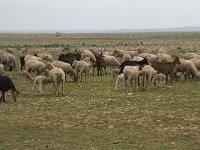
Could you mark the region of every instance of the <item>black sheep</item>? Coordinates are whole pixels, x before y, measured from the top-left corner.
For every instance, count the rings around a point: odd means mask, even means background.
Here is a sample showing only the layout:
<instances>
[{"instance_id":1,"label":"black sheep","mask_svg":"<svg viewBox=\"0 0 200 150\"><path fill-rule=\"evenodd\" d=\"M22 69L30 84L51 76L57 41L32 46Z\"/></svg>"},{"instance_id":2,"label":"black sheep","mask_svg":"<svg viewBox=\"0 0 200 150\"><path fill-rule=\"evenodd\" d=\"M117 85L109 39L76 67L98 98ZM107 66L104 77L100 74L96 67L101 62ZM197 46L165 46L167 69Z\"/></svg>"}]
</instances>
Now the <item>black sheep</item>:
<instances>
[{"instance_id":1,"label":"black sheep","mask_svg":"<svg viewBox=\"0 0 200 150\"><path fill-rule=\"evenodd\" d=\"M123 73L123 70L125 66L141 66L148 65L149 64L147 58L145 57L143 57L143 60L139 61L127 61L121 62L123 63L119 65L120 70L120 74Z\"/></svg>"},{"instance_id":2,"label":"black sheep","mask_svg":"<svg viewBox=\"0 0 200 150\"><path fill-rule=\"evenodd\" d=\"M5 92L9 91L10 90L11 90L12 96L15 102L17 98L17 96L18 96L20 92L17 91L12 81L8 76L4 76L0 75L0 91L2 92L2 96L0 98L0 103L2 100L2 98L5 103Z\"/></svg>"}]
</instances>

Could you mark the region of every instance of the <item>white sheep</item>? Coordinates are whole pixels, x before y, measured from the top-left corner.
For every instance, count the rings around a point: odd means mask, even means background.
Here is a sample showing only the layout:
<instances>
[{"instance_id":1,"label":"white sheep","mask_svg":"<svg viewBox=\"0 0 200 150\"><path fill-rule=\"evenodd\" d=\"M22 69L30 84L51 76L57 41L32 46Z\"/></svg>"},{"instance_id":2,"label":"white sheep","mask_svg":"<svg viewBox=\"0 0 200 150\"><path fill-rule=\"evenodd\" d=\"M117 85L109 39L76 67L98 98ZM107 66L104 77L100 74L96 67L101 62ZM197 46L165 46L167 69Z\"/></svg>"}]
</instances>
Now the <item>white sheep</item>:
<instances>
[{"instance_id":1,"label":"white sheep","mask_svg":"<svg viewBox=\"0 0 200 150\"><path fill-rule=\"evenodd\" d=\"M81 78L80 82L81 81L82 83L82 75L85 74L85 82L87 82L87 74L89 74L89 68L90 66L87 62L83 61L79 61L75 60L72 65L72 66L74 69L78 77L79 80Z\"/></svg>"},{"instance_id":2,"label":"white sheep","mask_svg":"<svg viewBox=\"0 0 200 150\"><path fill-rule=\"evenodd\" d=\"M42 61L42 58L28 54L27 54L24 59L25 63L26 62L30 60L33 60Z\"/></svg>"},{"instance_id":3,"label":"white sheep","mask_svg":"<svg viewBox=\"0 0 200 150\"><path fill-rule=\"evenodd\" d=\"M64 71L60 68L56 67L52 67L54 68L50 70L49 73L49 77L53 83L54 89L54 95L55 93L57 97L58 96L60 92L60 85L61 83L62 93L63 95L64 93L64 89L65 75Z\"/></svg>"},{"instance_id":4,"label":"white sheep","mask_svg":"<svg viewBox=\"0 0 200 150\"><path fill-rule=\"evenodd\" d=\"M200 59L190 59L191 63L192 61L193 63L198 70L200 71Z\"/></svg>"},{"instance_id":5,"label":"white sheep","mask_svg":"<svg viewBox=\"0 0 200 150\"><path fill-rule=\"evenodd\" d=\"M116 77L115 76L120 74L120 70L118 69L112 69L111 74L112 77Z\"/></svg>"},{"instance_id":6,"label":"white sheep","mask_svg":"<svg viewBox=\"0 0 200 150\"><path fill-rule=\"evenodd\" d=\"M37 76L34 80L32 90L35 96L36 93L35 90L36 83L38 85L39 89L39 93L41 94L45 93L42 91L44 90L44 86L48 83L52 83L52 80L49 78L45 76Z\"/></svg>"},{"instance_id":7,"label":"white sheep","mask_svg":"<svg viewBox=\"0 0 200 150\"><path fill-rule=\"evenodd\" d=\"M135 87L137 90L138 86L138 81L139 71L139 67L137 66L132 66L134 67L130 66L125 66L123 72L125 79L125 86L128 91L128 87L129 83L132 88L133 80L135 83Z\"/></svg>"},{"instance_id":8,"label":"white sheep","mask_svg":"<svg viewBox=\"0 0 200 150\"><path fill-rule=\"evenodd\" d=\"M126 53L124 54L123 54L122 58L124 59L121 61L131 61L131 55Z\"/></svg>"},{"instance_id":9,"label":"white sheep","mask_svg":"<svg viewBox=\"0 0 200 150\"><path fill-rule=\"evenodd\" d=\"M138 55L138 52L136 51L127 51L116 49L115 49L113 53L113 56L118 57L123 57L123 54L128 53L126 54L130 54L132 58L133 58L133 57Z\"/></svg>"},{"instance_id":10,"label":"white sheep","mask_svg":"<svg viewBox=\"0 0 200 150\"><path fill-rule=\"evenodd\" d=\"M156 84L154 85L158 87L165 84L166 82L166 75L162 73L156 74L158 73L156 73L153 78L153 83Z\"/></svg>"},{"instance_id":11,"label":"white sheep","mask_svg":"<svg viewBox=\"0 0 200 150\"><path fill-rule=\"evenodd\" d=\"M105 66L110 66L110 68L118 67L119 66L119 62L114 56L104 55L103 54L103 58L105 62Z\"/></svg>"},{"instance_id":12,"label":"white sheep","mask_svg":"<svg viewBox=\"0 0 200 150\"><path fill-rule=\"evenodd\" d=\"M153 67L149 65L145 65L140 72L141 76L142 74L143 80L142 78L143 85L142 83L143 89L143 90L147 88L148 90L152 82L152 80L156 72Z\"/></svg>"},{"instance_id":13,"label":"white sheep","mask_svg":"<svg viewBox=\"0 0 200 150\"><path fill-rule=\"evenodd\" d=\"M41 53L36 55L42 59L42 61L53 61L53 59L52 55L51 55L47 53Z\"/></svg>"},{"instance_id":14,"label":"white sheep","mask_svg":"<svg viewBox=\"0 0 200 150\"><path fill-rule=\"evenodd\" d=\"M3 75L5 73L5 69L3 64L0 64L0 75Z\"/></svg>"},{"instance_id":15,"label":"white sheep","mask_svg":"<svg viewBox=\"0 0 200 150\"><path fill-rule=\"evenodd\" d=\"M120 90L122 91L126 89L125 84L125 78L124 74L119 74L121 75L118 75L115 85L115 91Z\"/></svg>"},{"instance_id":16,"label":"white sheep","mask_svg":"<svg viewBox=\"0 0 200 150\"><path fill-rule=\"evenodd\" d=\"M199 55L195 53L187 53L184 55L184 59L188 60L193 59Z\"/></svg>"},{"instance_id":17,"label":"white sheep","mask_svg":"<svg viewBox=\"0 0 200 150\"><path fill-rule=\"evenodd\" d=\"M32 72L37 71L37 74L42 74L40 73L44 72L45 69L49 69L45 63L35 60L27 60L29 61L25 62L25 70L29 72L29 74L32 70Z\"/></svg>"},{"instance_id":18,"label":"white sheep","mask_svg":"<svg viewBox=\"0 0 200 150\"><path fill-rule=\"evenodd\" d=\"M152 64L152 63L157 61L157 56L153 54L146 53L142 53L138 56L142 57L146 57L149 63Z\"/></svg>"},{"instance_id":19,"label":"white sheep","mask_svg":"<svg viewBox=\"0 0 200 150\"><path fill-rule=\"evenodd\" d=\"M174 69L173 73L176 74L177 72L181 72L185 74L185 79L186 81L190 74L191 74L197 79L199 79L200 77L200 73L193 63L192 61L183 59L180 59L181 64L176 65L176 67Z\"/></svg>"},{"instance_id":20,"label":"white sheep","mask_svg":"<svg viewBox=\"0 0 200 150\"><path fill-rule=\"evenodd\" d=\"M158 62L172 62L173 60L171 56L167 54L163 53L159 53L158 52L157 57Z\"/></svg>"},{"instance_id":21,"label":"white sheep","mask_svg":"<svg viewBox=\"0 0 200 150\"><path fill-rule=\"evenodd\" d=\"M82 58L89 57L93 64L97 63L96 62L96 59L94 54L90 51L88 50L84 50L81 55L82 55Z\"/></svg>"},{"instance_id":22,"label":"white sheep","mask_svg":"<svg viewBox=\"0 0 200 150\"><path fill-rule=\"evenodd\" d=\"M55 60L51 62L53 66L60 68L64 71L66 75L69 75L72 79L73 81L77 81L78 77L77 79L77 75L75 71L69 63L67 63L60 61Z\"/></svg>"},{"instance_id":23,"label":"white sheep","mask_svg":"<svg viewBox=\"0 0 200 150\"><path fill-rule=\"evenodd\" d=\"M18 80L26 81L29 80L33 80L32 75L28 72L24 70L22 70L22 71L18 73Z\"/></svg>"},{"instance_id":24,"label":"white sheep","mask_svg":"<svg viewBox=\"0 0 200 150\"><path fill-rule=\"evenodd\" d=\"M16 60L14 55L8 52L4 52L2 55L2 64L4 64L5 70L9 70L12 71L12 69L16 69Z\"/></svg>"}]
</instances>

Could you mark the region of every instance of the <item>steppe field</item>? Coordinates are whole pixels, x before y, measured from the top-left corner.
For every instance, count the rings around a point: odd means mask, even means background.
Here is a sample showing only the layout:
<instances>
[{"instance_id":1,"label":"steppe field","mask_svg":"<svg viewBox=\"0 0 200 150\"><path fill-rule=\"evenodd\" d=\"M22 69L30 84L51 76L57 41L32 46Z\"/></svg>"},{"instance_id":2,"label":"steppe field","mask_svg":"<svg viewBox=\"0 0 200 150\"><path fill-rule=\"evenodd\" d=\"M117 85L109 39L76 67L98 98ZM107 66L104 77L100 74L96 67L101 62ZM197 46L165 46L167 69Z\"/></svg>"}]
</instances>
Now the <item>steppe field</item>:
<instances>
[{"instance_id":1,"label":"steppe field","mask_svg":"<svg viewBox=\"0 0 200 150\"><path fill-rule=\"evenodd\" d=\"M36 53L47 52L53 55L54 59L58 59L58 54L87 49L92 49L97 52L104 50L111 52L115 49L134 50L156 54L159 48L164 48L173 58L178 55L181 59L186 52L191 52L200 53L200 33L127 33L125 34L23 34L0 34L0 52L7 51L12 51L17 60L17 69L11 72L7 71L5 74L11 77L14 82L16 87L21 93L15 103L13 100L9 91L6 94L6 103L2 102L0 105L0 149L3 150L55 149L71 150L75 149L92 150L119 150L123 149L156 150L169 150L173 149L184 150L200 150L200 82L193 80L186 81L182 79L172 84L170 83L159 88L152 86L150 90L134 89L124 92L115 91L114 89L116 78L111 77L109 68L107 68L108 75L100 76L96 76L89 75L87 83L83 82L66 82L64 86L65 94L57 97L53 94L53 88L52 84L48 84L45 88L45 95L37 94L35 97L32 92L32 81L22 82L17 80L17 74L20 70L19 56L31 53Z\"/></svg>"}]
</instances>

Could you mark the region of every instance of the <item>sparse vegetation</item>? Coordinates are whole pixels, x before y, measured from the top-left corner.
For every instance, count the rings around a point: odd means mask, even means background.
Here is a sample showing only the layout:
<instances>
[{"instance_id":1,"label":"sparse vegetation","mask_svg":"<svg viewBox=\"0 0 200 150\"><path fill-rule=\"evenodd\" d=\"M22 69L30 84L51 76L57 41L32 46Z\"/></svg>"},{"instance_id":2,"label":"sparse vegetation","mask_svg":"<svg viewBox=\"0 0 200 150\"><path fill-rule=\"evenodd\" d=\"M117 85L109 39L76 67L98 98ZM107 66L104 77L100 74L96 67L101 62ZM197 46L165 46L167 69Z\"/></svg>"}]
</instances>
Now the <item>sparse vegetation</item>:
<instances>
[{"instance_id":1,"label":"sparse vegetation","mask_svg":"<svg viewBox=\"0 0 200 150\"><path fill-rule=\"evenodd\" d=\"M31 81L24 83L17 80L17 71L4 73L11 77L21 94L17 102L13 102L11 94L7 93L7 103L0 103L0 149L99 149L164 149L181 149L199 149L200 145L200 100L199 95L200 83L197 81L186 81L182 80L173 84L168 84L160 88L152 87L149 91L135 90L131 90L127 93L115 92L114 88L116 78L111 78L110 73L106 76L95 76L89 75L87 83L66 82L64 86L65 94L55 98L53 91L53 86L48 84L45 88L45 94L34 96L31 90L32 86ZM8 47L16 56L16 58L24 52L29 53L36 51L40 52L45 51L51 54L56 59L66 45L73 49L81 50L86 49L93 49L100 52L105 47L108 51L112 51L116 48L127 50L141 50L145 52L156 52L161 47L166 50L169 54L182 57L185 52L200 52L200 33L137 33L135 34L63 34L58 37L53 34L4 34L0 35L0 50L5 52ZM19 59L17 59L18 69L20 71Z\"/></svg>"}]
</instances>

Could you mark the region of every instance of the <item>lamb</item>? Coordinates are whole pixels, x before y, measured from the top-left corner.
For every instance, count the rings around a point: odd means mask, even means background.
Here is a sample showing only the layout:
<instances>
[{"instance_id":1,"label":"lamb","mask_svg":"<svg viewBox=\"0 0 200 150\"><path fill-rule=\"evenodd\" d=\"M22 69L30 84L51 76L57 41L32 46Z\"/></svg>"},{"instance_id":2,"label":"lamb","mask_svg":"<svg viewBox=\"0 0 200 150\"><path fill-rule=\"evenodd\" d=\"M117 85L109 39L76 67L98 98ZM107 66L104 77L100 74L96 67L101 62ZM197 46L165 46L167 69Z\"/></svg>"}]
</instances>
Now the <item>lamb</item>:
<instances>
[{"instance_id":1,"label":"lamb","mask_svg":"<svg viewBox=\"0 0 200 150\"><path fill-rule=\"evenodd\" d=\"M2 64L0 64L0 75L3 75L5 71L4 65Z\"/></svg>"},{"instance_id":2,"label":"lamb","mask_svg":"<svg viewBox=\"0 0 200 150\"><path fill-rule=\"evenodd\" d=\"M26 81L29 80L33 80L32 75L28 72L24 70L18 73L18 80Z\"/></svg>"},{"instance_id":3,"label":"lamb","mask_svg":"<svg viewBox=\"0 0 200 150\"><path fill-rule=\"evenodd\" d=\"M62 87L61 85L62 89L62 94L64 94L64 89L65 75L64 71L60 68L56 67L52 67L54 68L50 70L49 73L49 77L52 82L53 82L54 90L54 95L55 93L57 97L58 96L60 92L59 88L61 83Z\"/></svg>"},{"instance_id":4,"label":"lamb","mask_svg":"<svg viewBox=\"0 0 200 150\"><path fill-rule=\"evenodd\" d=\"M17 97L19 94L20 93L16 88L14 84L10 78L11 77L5 76L0 75L0 90L2 93L2 95L0 99L0 103L2 100L5 102L5 92L9 91L10 90L11 90L12 96L15 102L17 98Z\"/></svg>"},{"instance_id":5,"label":"lamb","mask_svg":"<svg viewBox=\"0 0 200 150\"><path fill-rule=\"evenodd\" d=\"M95 53L93 52L95 56L96 60L96 62L93 66L93 71L92 75L94 75L95 69L96 67L97 69L97 76L102 75L100 76L104 75L102 73L102 71L104 67L105 75L108 74L106 72L105 61L103 57L104 57L103 54L104 53L97 54L99 53Z\"/></svg>"},{"instance_id":6,"label":"lamb","mask_svg":"<svg viewBox=\"0 0 200 150\"><path fill-rule=\"evenodd\" d=\"M74 69L78 77L79 80L81 76L81 83L82 81L82 76L84 72L85 75L85 82L87 82L87 74L89 74L89 68L90 66L87 62L83 61L79 61L75 60L72 65L72 66Z\"/></svg>"},{"instance_id":7,"label":"lamb","mask_svg":"<svg viewBox=\"0 0 200 150\"><path fill-rule=\"evenodd\" d=\"M33 85L32 90L35 96L36 92L35 94L35 88L36 84L38 84L39 90L40 93L43 94L44 94L43 90L45 85L48 83L52 83L52 80L49 78L45 76L37 76L34 80L34 81Z\"/></svg>"},{"instance_id":8,"label":"lamb","mask_svg":"<svg viewBox=\"0 0 200 150\"><path fill-rule=\"evenodd\" d=\"M65 74L69 75L72 79L73 81L77 81L78 79L77 75L75 71L70 64L60 61L58 61L54 60L53 62L52 60L52 65L56 67L61 68L64 72Z\"/></svg>"},{"instance_id":9,"label":"lamb","mask_svg":"<svg viewBox=\"0 0 200 150\"><path fill-rule=\"evenodd\" d=\"M149 65L145 65L140 72L141 76L142 74L143 80L142 79L143 83L142 86L143 84L143 91L146 87L148 90L150 86L153 78L156 72L153 67Z\"/></svg>"},{"instance_id":10,"label":"lamb","mask_svg":"<svg viewBox=\"0 0 200 150\"><path fill-rule=\"evenodd\" d=\"M16 65L15 56L13 54L6 52L5 51L2 55L2 63L4 66L6 71L7 70L12 71L12 69L16 69Z\"/></svg>"},{"instance_id":11,"label":"lamb","mask_svg":"<svg viewBox=\"0 0 200 150\"><path fill-rule=\"evenodd\" d=\"M111 74L112 77L116 77L115 76L120 74L120 70L118 69L112 69Z\"/></svg>"},{"instance_id":12,"label":"lamb","mask_svg":"<svg viewBox=\"0 0 200 150\"><path fill-rule=\"evenodd\" d=\"M31 71L35 72L33 71L37 71L37 74L42 74L40 73L44 72L45 69L49 69L45 63L35 60L27 60L29 61L25 62L25 70L29 72L30 74Z\"/></svg>"},{"instance_id":13,"label":"lamb","mask_svg":"<svg viewBox=\"0 0 200 150\"><path fill-rule=\"evenodd\" d=\"M180 64L176 66L173 72L174 72L174 74L178 72L186 73L185 74L185 80L187 80L189 74L191 74L197 79L199 79L200 77L200 73L195 66L190 60L180 59Z\"/></svg>"},{"instance_id":14,"label":"lamb","mask_svg":"<svg viewBox=\"0 0 200 150\"><path fill-rule=\"evenodd\" d=\"M166 78L165 74L161 73L157 74L155 74L153 78L153 80L152 80L156 87L157 86L158 87L165 84L166 80Z\"/></svg>"},{"instance_id":15,"label":"lamb","mask_svg":"<svg viewBox=\"0 0 200 150\"><path fill-rule=\"evenodd\" d=\"M124 74L119 74L121 75L118 75L115 85L115 91L120 90L122 91L126 89L125 84L125 78Z\"/></svg>"},{"instance_id":16,"label":"lamb","mask_svg":"<svg viewBox=\"0 0 200 150\"><path fill-rule=\"evenodd\" d=\"M133 58L133 57L138 55L138 52L136 51L129 51L119 50L115 49L113 53L113 56L118 57L123 57L123 54L128 53L126 54L130 54L132 58Z\"/></svg>"},{"instance_id":17,"label":"lamb","mask_svg":"<svg viewBox=\"0 0 200 150\"><path fill-rule=\"evenodd\" d=\"M132 88L133 79L135 82L135 86L137 90L138 82L139 70L139 66L132 66L134 67L130 66L125 66L125 67L123 71L123 72L125 79L125 87L127 91L128 89L128 84L132 85L131 86Z\"/></svg>"},{"instance_id":18,"label":"lamb","mask_svg":"<svg viewBox=\"0 0 200 150\"><path fill-rule=\"evenodd\" d=\"M93 64L97 63L96 62L96 58L94 54L90 51L88 50L84 50L82 53L82 58L89 57Z\"/></svg>"}]
</instances>

